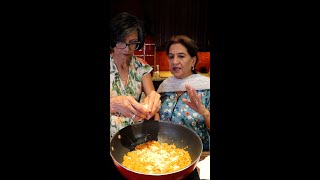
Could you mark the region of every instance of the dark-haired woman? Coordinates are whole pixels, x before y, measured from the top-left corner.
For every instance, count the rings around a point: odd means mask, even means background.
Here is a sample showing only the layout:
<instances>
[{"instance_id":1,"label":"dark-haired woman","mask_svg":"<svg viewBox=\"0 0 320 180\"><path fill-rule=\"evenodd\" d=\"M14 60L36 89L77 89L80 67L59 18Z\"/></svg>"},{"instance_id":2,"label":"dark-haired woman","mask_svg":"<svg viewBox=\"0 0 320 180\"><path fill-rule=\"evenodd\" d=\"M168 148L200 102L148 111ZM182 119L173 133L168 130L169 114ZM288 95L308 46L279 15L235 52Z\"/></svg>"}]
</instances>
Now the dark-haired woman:
<instances>
[{"instance_id":1,"label":"dark-haired woman","mask_svg":"<svg viewBox=\"0 0 320 180\"><path fill-rule=\"evenodd\" d=\"M144 44L144 31L142 22L137 17L125 12L123 12L111 19L110 26L110 41L111 39L110 48L111 52L110 53L110 138L121 129L141 119L148 120L155 115L160 105L161 105L160 96L155 90L151 78L150 72L152 71L152 67L144 60L133 55L134 51L142 48ZM139 99L143 91L146 95L143 104L139 103Z\"/></svg>"},{"instance_id":2,"label":"dark-haired woman","mask_svg":"<svg viewBox=\"0 0 320 180\"><path fill-rule=\"evenodd\" d=\"M169 121L186 126L198 134L202 142L204 151L210 151L210 78L199 74L195 71L195 67L198 61L198 48L194 41L185 35L178 35L171 38L167 46L166 51L168 58L170 71L174 76L168 78L161 83L157 91L161 96L162 105L159 111L155 118L156 120Z\"/></svg>"}]
</instances>

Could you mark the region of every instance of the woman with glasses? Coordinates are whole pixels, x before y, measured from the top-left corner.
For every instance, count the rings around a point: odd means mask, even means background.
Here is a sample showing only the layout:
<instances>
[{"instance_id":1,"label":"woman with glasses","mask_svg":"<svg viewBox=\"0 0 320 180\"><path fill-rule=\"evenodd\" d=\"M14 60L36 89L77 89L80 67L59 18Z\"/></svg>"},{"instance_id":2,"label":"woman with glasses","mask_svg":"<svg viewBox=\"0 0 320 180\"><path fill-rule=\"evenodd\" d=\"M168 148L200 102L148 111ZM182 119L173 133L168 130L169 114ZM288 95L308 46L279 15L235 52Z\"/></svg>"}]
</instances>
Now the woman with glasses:
<instances>
[{"instance_id":1,"label":"woman with glasses","mask_svg":"<svg viewBox=\"0 0 320 180\"><path fill-rule=\"evenodd\" d=\"M143 119L148 120L155 115L160 105L161 105L160 96L155 90L151 78L150 72L152 71L152 67L144 60L133 55L134 51L142 48L144 44L144 31L142 23L136 16L123 12L111 19L110 26L110 74L110 138L121 129L135 122ZM146 96L142 105L139 100L142 92L144 92Z\"/></svg>"},{"instance_id":2,"label":"woman with glasses","mask_svg":"<svg viewBox=\"0 0 320 180\"><path fill-rule=\"evenodd\" d=\"M181 124L191 129L197 133L201 139L203 144L203 150L207 152L210 148L210 78L199 74L195 71L195 67L198 61L198 48L194 41L185 35L178 35L171 38L166 48L166 52L168 56L169 66L170 71L174 76L168 78L161 83L157 91L161 96L162 104L158 114L155 116L155 120L170 121L179 124Z\"/></svg>"}]
</instances>

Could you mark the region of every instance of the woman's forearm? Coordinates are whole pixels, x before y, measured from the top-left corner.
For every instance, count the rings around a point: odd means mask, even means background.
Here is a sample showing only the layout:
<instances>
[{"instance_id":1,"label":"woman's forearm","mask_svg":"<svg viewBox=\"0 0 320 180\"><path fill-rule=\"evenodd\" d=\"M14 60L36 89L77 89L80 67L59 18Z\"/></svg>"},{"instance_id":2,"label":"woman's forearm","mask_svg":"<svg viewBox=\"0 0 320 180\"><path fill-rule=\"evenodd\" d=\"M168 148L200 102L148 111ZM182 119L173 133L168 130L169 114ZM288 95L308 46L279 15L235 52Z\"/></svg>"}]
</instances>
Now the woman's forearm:
<instances>
[{"instance_id":1,"label":"woman's forearm","mask_svg":"<svg viewBox=\"0 0 320 180\"><path fill-rule=\"evenodd\" d=\"M210 132L210 114L209 109L208 111L205 107L204 110L202 114L203 118L204 116L206 126Z\"/></svg>"},{"instance_id":2,"label":"woman's forearm","mask_svg":"<svg viewBox=\"0 0 320 180\"><path fill-rule=\"evenodd\" d=\"M116 111L114 107L115 103L115 98L117 97L111 97L110 100L110 113L115 113Z\"/></svg>"}]
</instances>

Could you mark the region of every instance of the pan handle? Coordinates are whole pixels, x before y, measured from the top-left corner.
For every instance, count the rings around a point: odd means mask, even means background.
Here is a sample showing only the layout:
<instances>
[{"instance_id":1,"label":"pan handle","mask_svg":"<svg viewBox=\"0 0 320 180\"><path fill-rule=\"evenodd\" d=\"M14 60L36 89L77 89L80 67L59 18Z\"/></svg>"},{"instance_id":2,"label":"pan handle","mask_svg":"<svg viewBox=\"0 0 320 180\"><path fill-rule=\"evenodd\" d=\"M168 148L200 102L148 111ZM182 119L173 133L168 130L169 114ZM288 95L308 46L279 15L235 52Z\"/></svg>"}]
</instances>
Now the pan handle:
<instances>
[{"instance_id":1,"label":"pan handle","mask_svg":"<svg viewBox=\"0 0 320 180\"><path fill-rule=\"evenodd\" d=\"M154 120L154 117L150 118L149 120L145 120L142 125L143 128L146 133L146 142L151 140L155 140L158 141L159 128L159 123L156 123L159 121Z\"/></svg>"}]
</instances>

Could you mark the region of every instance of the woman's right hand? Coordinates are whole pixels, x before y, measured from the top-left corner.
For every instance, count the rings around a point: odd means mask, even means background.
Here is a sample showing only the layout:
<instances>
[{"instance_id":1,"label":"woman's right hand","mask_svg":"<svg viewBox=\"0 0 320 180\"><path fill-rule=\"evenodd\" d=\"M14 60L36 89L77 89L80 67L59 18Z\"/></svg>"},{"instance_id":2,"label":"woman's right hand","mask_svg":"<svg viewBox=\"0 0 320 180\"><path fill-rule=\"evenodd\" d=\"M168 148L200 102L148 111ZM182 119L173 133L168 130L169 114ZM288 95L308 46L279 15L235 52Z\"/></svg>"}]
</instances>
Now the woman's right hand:
<instances>
[{"instance_id":1,"label":"woman's right hand","mask_svg":"<svg viewBox=\"0 0 320 180\"><path fill-rule=\"evenodd\" d=\"M144 101L145 107L149 109L150 114L145 118L148 120L152 117L157 113L159 108L161 105L160 94L153 90L145 97Z\"/></svg>"},{"instance_id":2,"label":"woman's right hand","mask_svg":"<svg viewBox=\"0 0 320 180\"><path fill-rule=\"evenodd\" d=\"M115 113L118 112L127 117L130 118L134 117L133 120L136 121L146 118L146 117L149 113L148 109L146 109L143 105L138 102L131 96L115 96L117 97L112 97L110 100L110 111L111 113Z\"/></svg>"}]
</instances>

